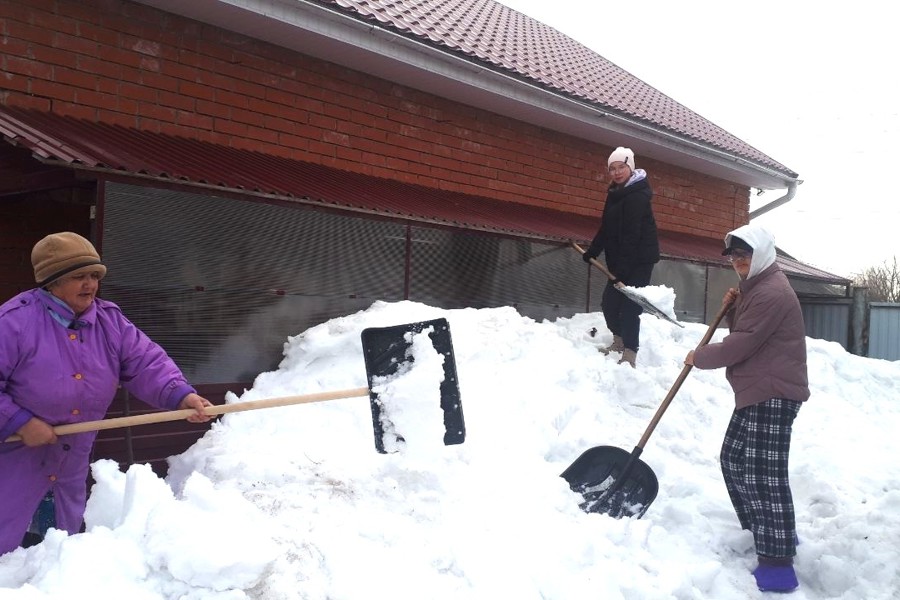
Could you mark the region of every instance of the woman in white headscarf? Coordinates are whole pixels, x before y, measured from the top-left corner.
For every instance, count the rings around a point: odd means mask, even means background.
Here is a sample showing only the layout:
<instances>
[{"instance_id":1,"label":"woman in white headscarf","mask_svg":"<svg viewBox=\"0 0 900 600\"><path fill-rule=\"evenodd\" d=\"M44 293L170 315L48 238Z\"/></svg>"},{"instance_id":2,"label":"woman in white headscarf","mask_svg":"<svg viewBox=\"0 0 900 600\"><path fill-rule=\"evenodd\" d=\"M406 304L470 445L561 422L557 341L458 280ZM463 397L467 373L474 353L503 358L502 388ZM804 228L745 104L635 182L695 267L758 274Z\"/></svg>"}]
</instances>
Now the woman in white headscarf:
<instances>
[{"instance_id":1,"label":"woman in white headscarf","mask_svg":"<svg viewBox=\"0 0 900 600\"><path fill-rule=\"evenodd\" d=\"M776 263L775 243L771 234L759 226L746 225L726 235L723 255L727 255L740 279L738 286L727 291L724 301L734 303L730 316L730 333L721 342L708 344L689 353L685 362L701 369L726 368L726 376L735 393L735 408L725 435L721 453L721 466L727 489L742 527L753 532L759 564L753 572L760 590L786 592L799 586L792 564L797 542L794 509L788 474L788 462L793 422L802 403L809 398L805 328L799 301L787 278Z\"/></svg>"}]
</instances>

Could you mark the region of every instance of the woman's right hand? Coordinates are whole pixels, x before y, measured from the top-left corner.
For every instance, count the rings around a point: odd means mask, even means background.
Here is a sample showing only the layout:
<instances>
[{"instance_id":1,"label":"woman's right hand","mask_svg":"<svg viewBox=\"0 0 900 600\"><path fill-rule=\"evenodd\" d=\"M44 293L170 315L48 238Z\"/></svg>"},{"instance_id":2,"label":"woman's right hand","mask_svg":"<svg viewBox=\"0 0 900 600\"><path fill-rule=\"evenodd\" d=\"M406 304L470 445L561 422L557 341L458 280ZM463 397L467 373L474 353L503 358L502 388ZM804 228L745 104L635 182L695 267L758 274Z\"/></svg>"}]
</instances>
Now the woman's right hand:
<instances>
[{"instance_id":1,"label":"woman's right hand","mask_svg":"<svg viewBox=\"0 0 900 600\"><path fill-rule=\"evenodd\" d=\"M723 305L729 305L734 303L740 295L740 292L738 288L729 288L725 294L723 298Z\"/></svg>"},{"instance_id":2,"label":"woman's right hand","mask_svg":"<svg viewBox=\"0 0 900 600\"><path fill-rule=\"evenodd\" d=\"M24 444L30 447L52 444L57 442L57 436L52 427L45 422L33 416L27 423L20 428L17 432L21 437Z\"/></svg>"}]
</instances>

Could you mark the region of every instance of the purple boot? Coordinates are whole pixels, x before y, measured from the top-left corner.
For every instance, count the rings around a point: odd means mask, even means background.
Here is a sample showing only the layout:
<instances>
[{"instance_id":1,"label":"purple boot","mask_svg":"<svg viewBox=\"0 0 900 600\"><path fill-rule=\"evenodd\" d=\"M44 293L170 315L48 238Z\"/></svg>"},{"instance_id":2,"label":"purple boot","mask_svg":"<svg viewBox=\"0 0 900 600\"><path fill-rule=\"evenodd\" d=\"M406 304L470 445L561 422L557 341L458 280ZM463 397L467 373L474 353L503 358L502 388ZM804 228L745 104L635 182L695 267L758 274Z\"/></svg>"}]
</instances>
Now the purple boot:
<instances>
[{"instance_id":1,"label":"purple boot","mask_svg":"<svg viewBox=\"0 0 900 600\"><path fill-rule=\"evenodd\" d=\"M778 565L760 564L753 572L758 587L760 591L776 592L790 592L796 589L799 585L794 569L792 565Z\"/></svg>"}]
</instances>

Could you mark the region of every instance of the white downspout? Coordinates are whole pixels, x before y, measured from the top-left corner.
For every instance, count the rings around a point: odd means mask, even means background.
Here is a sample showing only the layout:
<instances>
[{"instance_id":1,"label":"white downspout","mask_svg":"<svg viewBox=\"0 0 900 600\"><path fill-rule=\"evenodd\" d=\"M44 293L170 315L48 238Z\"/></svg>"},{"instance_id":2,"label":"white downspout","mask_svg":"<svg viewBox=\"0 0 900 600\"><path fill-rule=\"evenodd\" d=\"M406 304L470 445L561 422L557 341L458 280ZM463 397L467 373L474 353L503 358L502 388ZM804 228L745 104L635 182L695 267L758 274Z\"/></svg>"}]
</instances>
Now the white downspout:
<instances>
[{"instance_id":1,"label":"white downspout","mask_svg":"<svg viewBox=\"0 0 900 600\"><path fill-rule=\"evenodd\" d=\"M749 213L749 219L751 220L785 204L794 198L799 182L795 180L788 183L787 193L783 196Z\"/></svg>"}]
</instances>

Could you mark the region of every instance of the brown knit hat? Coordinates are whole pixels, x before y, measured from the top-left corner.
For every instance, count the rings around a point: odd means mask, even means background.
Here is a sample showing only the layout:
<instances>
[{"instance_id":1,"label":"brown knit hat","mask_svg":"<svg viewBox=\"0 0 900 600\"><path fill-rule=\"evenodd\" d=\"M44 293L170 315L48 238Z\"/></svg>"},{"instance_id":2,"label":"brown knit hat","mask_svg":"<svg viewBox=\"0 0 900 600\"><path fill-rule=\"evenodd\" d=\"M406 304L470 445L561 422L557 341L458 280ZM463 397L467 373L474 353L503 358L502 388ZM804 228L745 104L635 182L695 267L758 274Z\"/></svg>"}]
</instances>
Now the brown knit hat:
<instances>
[{"instance_id":1,"label":"brown knit hat","mask_svg":"<svg viewBox=\"0 0 900 600\"><path fill-rule=\"evenodd\" d=\"M106 275L107 269L101 262L100 257L93 245L85 238L73 232L62 232L48 235L35 244L32 251L31 258L36 281L41 288L65 275L84 270L99 271L101 278Z\"/></svg>"}]
</instances>

